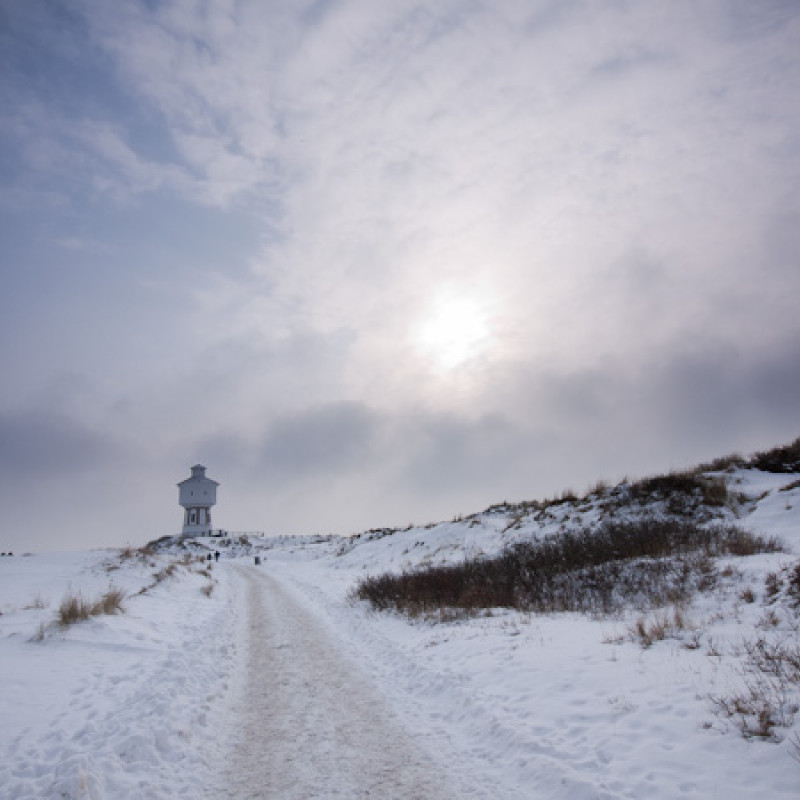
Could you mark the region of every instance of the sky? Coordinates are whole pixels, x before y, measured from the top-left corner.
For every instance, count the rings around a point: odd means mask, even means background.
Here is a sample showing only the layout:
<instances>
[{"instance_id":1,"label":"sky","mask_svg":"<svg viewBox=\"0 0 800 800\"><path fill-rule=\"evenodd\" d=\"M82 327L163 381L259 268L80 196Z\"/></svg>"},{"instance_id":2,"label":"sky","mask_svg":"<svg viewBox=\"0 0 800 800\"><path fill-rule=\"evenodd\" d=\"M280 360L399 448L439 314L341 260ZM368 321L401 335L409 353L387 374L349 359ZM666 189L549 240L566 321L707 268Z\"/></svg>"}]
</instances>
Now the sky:
<instances>
[{"instance_id":1,"label":"sky","mask_svg":"<svg viewBox=\"0 0 800 800\"><path fill-rule=\"evenodd\" d=\"M214 526L269 533L342 533L444 520L506 500L539 499L609 481L681 469L734 451L745 454L794 440L800 433L800 9L797 0L655 0L648 2L561 0L313 0L0 0L0 547L16 552L139 544L182 527L176 486L199 461L220 484Z\"/></svg>"}]
</instances>

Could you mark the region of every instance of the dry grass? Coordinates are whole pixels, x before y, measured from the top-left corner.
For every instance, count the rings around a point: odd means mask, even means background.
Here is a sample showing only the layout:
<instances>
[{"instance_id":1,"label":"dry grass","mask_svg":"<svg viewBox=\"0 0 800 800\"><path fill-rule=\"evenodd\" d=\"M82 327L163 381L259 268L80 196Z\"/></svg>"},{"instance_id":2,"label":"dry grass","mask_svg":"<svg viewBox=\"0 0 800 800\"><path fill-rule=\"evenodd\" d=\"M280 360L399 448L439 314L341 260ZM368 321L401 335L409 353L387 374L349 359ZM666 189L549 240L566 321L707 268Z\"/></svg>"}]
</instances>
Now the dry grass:
<instances>
[{"instance_id":1,"label":"dry grass","mask_svg":"<svg viewBox=\"0 0 800 800\"><path fill-rule=\"evenodd\" d=\"M75 594L70 591L65 596L60 603L58 611L58 623L64 627L71 625L89 618L91 613L91 604L86 601L79 593Z\"/></svg>"},{"instance_id":2,"label":"dry grass","mask_svg":"<svg viewBox=\"0 0 800 800\"><path fill-rule=\"evenodd\" d=\"M37 642L41 642L45 640L47 627L43 621L38 627L37 630L31 638L31 641Z\"/></svg>"},{"instance_id":3,"label":"dry grass","mask_svg":"<svg viewBox=\"0 0 800 800\"><path fill-rule=\"evenodd\" d=\"M666 611L660 611L649 617L640 617L629 630L632 640L638 642L643 649L650 648L655 642L670 638L678 638L680 634L689 628L684 610L679 606L674 606L671 615Z\"/></svg>"},{"instance_id":4,"label":"dry grass","mask_svg":"<svg viewBox=\"0 0 800 800\"><path fill-rule=\"evenodd\" d=\"M174 561L165 567L154 574L155 583L159 583L163 581L172 576L175 572L177 568L177 564Z\"/></svg>"},{"instance_id":5,"label":"dry grass","mask_svg":"<svg viewBox=\"0 0 800 800\"><path fill-rule=\"evenodd\" d=\"M29 604L23 607L23 610L33 610L44 609L47 605L41 596L42 595L37 595Z\"/></svg>"},{"instance_id":6,"label":"dry grass","mask_svg":"<svg viewBox=\"0 0 800 800\"><path fill-rule=\"evenodd\" d=\"M111 588L97 600L92 604L91 615L111 615L123 611L123 602L125 598L125 594L121 589Z\"/></svg>"},{"instance_id":7,"label":"dry grass","mask_svg":"<svg viewBox=\"0 0 800 800\"><path fill-rule=\"evenodd\" d=\"M70 590L62 600L59 606L57 617L57 623L63 628L88 619L92 616L115 614L123 610L122 605L125 595L121 590L112 587L104 595L92 602L87 601L80 593L75 593Z\"/></svg>"},{"instance_id":8,"label":"dry grass","mask_svg":"<svg viewBox=\"0 0 800 800\"><path fill-rule=\"evenodd\" d=\"M740 593L739 597L742 601L746 603L751 604L755 602L756 598L755 594L752 588L748 586Z\"/></svg>"},{"instance_id":9,"label":"dry grass","mask_svg":"<svg viewBox=\"0 0 800 800\"><path fill-rule=\"evenodd\" d=\"M138 594L142 595L147 593L163 582L174 576L180 567L210 577L210 573L211 565L207 563L205 556L191 553L183 553L180 557L176 557L171 561L153 573L153 582L143 587L139 590ZM152 568L156 568L157 564L154 561L148 564Z\"/></svg>"}]
</instances>

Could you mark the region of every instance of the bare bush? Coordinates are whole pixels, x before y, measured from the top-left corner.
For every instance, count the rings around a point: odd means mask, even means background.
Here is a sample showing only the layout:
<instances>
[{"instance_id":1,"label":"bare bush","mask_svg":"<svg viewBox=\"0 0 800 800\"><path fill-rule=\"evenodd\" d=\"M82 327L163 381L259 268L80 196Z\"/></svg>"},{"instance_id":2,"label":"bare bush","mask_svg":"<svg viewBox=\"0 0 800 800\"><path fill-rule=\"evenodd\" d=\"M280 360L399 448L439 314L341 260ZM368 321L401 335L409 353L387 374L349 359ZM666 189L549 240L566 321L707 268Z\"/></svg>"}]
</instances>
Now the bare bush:
<instances>
[{"instance_id":1,"label":"bare bush","mask_svg":"<svg viewBox=\"0 0 800 800\"><path fill-rule=\"evenodd\" d=\"M775 641L762 636L755 640L746 642L744 646L745 660L742 670L743 690L728 697L712 697L712 701L718 714L735 720L740 731L747 738L779 739L776 728L790 728L800 707L800 647L794 638Z\"/></svg>"},{"instance_id":2,"label":"bare bush","mask_svg":"<svg viewBox=\"0 0 800 800\"><path fill-rule=\"evenodd\" d=\"M723 506L728 500L727 484L723 478L707 476L698 470L693 471L675 472L643 479L630 485L629 491L632 498L641 502L650 502L654 500L660 500L665 502L669 511L676 514L688 514L694 512L701 503L708 506Z\"/></svg>"},{"instance_id":3,"label":"bare bush","mask_svg":"<svg viewBox=\"0 0 800 800\"><path fill-rule=\"evenodd\" d=\"M800 472L800 437L790 444L755 454L748 462L748 466L767 472L780 473L795 473Z\"/></svg>"},{"instance_id":4,"label":"bare bush","mask_svg":"<svg viewBox=\"0 0 800 800\"><path fill-rule=\"evenodd\" d=\"M701 464L697 469L702 472L729 472L735 469L743 467L747 465L747 459L737 453L719 457L707 463Z\"/></svg>"},{"instance_id":5,"label":"bare bush","mask_svg":"<svg viewBox=\"0 0 800 800\"><path fill-rule=\"evenodd\" d=\"M765 602L769 605L781 604L800 613L800 560L793 565L783 567L779 572L771 572L767 574L764 581L765 595Z\"/></svg>"},{"instance_id":6,"label":"bare bush","mask_svg":"<svg viewBox=\"0 0 800 800\"><path fill-rule=\"evenodd\" d=\"M787 595L792 606L796 609L800 609L800 560L788 571L787 588Z\"/></svg>"},{"instance_id":7,"label":"bare bush","mask_svg":"<svg viewBox=\"0 0 800 800\"><path fill-rule=\"evenodd\" d=\"M625 523L607 522L598 528L564 532L537 541L513 545L495 558L468 560L461 564L423 568L399 574L368 576L353 589L353 597L369 601L377 609L398 609L414 613L446 607L469 609L497 606L544 612L575 611L606 614L630 605L646 610L687 600L693 593L713 588L718 577L712 557L732 553L770 551L779 544L731 527L701 527L692 523L648 519Z\"/></svg>"}]
</instances>

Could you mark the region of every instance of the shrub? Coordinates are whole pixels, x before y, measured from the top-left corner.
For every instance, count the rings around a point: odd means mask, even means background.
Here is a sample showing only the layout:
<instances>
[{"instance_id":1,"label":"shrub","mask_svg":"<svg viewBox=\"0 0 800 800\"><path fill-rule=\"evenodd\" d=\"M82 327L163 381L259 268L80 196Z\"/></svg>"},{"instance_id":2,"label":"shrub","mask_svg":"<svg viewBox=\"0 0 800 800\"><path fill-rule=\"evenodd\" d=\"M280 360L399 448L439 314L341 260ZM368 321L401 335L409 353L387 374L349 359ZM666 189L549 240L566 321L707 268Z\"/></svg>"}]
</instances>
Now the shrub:
<instances>
[{"instance_id":1,"label":"shrub","mask_svg":"<svg viewBox=\"0 0 800 800\"><path fill-rule=\"evenodd\" d=\"M765 603L772 605L778 603L785 603L796 611L800 611L800 560L793 565L784 567L778 573L772 572L767 574L764 581L765 591Z\"/></svg>"},{"instance_id":2,"label":"shrub","mask_svg":"<svg viewBox=\"0 0 800 800\"><path fill-rule=\"evenodd\" d=\"M699 504L715 507L726 505L729 498L725 479L707 476L697 470L695 471L675 472L643 479L630 485L629 490L632 499L644 502L655 500L665 501L669 511L676 514L687 514L693 512Z\"/></svg>"},{"instance_id":3,"label":"shrub","mask_svg":"<svg viewBox=\"0 0 800 800\"><path fill-rule=\"evenodd\" d=\"M787 592L790 602L795 608L800 608L800 560L794 566L789 569Z\"/></svg>"},{"instance_id":4,"label":"shrub","mask_svg":"<svg viewBox=\"0 0 800 800\"><path fill-rule=\"evenodd\" d=\"M760 552L780 545L734 527L703 528L691 523L647 519L634 522L607 522L598 528L564 532L538 541L512 545L495 558L469 560L461 564L423 568L398 574L370 575L355 586L352 595L381 610L394 608L412 613L446 607L472 609L496 606L541 611L579 611L608 614L630 603L645 609L682 601L695 592L710 589L718 579L712 557L730 553Z\"/></svg>"},{"instance_id":5,"label":"shrub","mask_svg":"<svg viewBox=\"0 0 800 800\"><path fill-rule=\"evenodd\" d=\"M755 454L750 460L748 465L759 470L776 473L795 473L800 472L800 437L790 444Z\"/></svg>"},{"instance_id":6,"label":"shrub","mask_svg":"<svg viewBox=\"0 0 800 800\"><path fill-rule=\"evenodd\" d=\"M742 671L744 690L729 697L713 697L712 701L719 715L736 719L742 735L749 738L777 739L775 727L791 727L798 710L798 701L800 694L800 646L794 641L773 641L761 636L758 640L745 642L744 648L746 656Z\"/></svg>"},{"instance_id":7,"label":"shrub","mask_svg":"<svg viewBox=\"0 0 800 800\"><path fill-rule=\"evenodd\" d=\"M702 472L723 472L730 471L737 468L747 466L747 461L741 454L736 453L725 456L716 458L710 462L699 465L698 470Z\"/></svg>"},{"instance_id":8,"label":"shrub","mask_svg":"<svg viewBox=\"0 0 800 800\"><path fill-rule=\"evenodd\" d=\"M732 526L724 529L721 554L729 554L735 556L749 556L761 553L774 553L783 552L784 546L778 537L763 537Z\"/></svg>"},{"instance_id":9,"label":"shrub","mask_svg":"<svg viewBox=\"0 0 800 800\"><path fill-rule=\"evenodd\" d=\"M783 585L780 577L777 573L771 572L765 576L765 601L768 603L772 603L776 601Z\"/></svg>"}]
</instances>

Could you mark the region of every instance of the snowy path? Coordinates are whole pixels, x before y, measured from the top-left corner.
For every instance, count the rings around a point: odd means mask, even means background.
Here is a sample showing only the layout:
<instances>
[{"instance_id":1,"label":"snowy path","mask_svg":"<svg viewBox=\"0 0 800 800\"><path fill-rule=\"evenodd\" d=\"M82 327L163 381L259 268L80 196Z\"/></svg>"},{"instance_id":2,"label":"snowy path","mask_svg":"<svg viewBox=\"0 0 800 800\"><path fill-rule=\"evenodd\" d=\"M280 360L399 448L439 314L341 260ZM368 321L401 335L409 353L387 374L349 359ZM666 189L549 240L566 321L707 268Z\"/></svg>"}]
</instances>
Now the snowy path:
<instances>
[{"instance_id":1,"label":"snowy path","mask_svg":"<svg viewBox=\"0 0 800 800\"><path fill-rule=\"evenodd\" d=\"M368 678L330 636L324 626L296 602L277 579L250 567L235 567L246 584L246 609L242 637L244 673L240 685L247 687L233 706L226 725L229 748L224 758L220 785L212 789L214 798L299 798L418 798L428 800L451 797L440 776L440 766L418 748Z\"/></svg>"}]
</instances>

